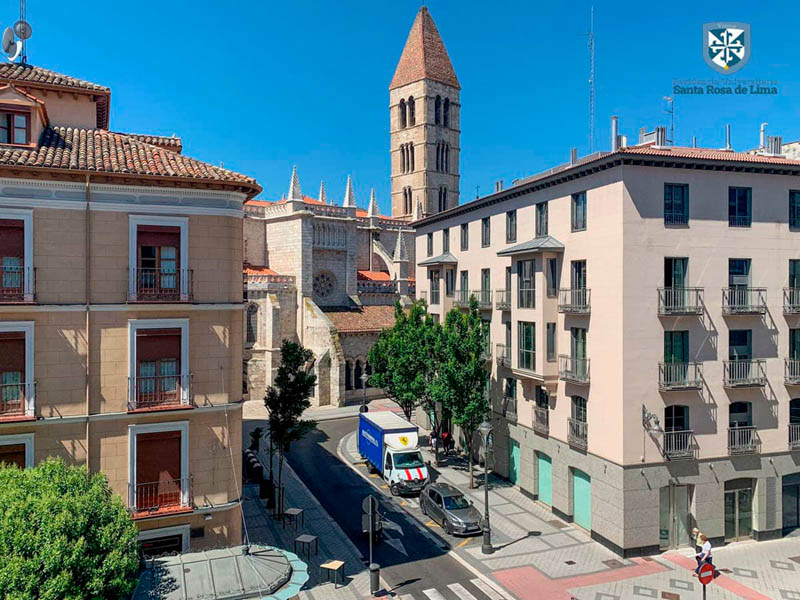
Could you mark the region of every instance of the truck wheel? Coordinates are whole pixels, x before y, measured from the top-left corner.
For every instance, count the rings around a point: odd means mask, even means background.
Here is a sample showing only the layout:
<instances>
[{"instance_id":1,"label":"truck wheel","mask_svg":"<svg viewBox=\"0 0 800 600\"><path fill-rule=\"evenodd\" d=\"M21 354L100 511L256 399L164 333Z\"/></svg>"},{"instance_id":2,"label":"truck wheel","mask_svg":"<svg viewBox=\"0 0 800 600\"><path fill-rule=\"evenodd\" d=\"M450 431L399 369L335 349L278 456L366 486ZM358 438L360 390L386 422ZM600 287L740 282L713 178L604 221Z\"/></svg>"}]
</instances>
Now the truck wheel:
<instances>
[{"instance_id":1,"label":"truck wheel","mask_svg":"<svg viewBox=\"0 0 800 600\"><path fill-rule=\"evenodd\" d=\"M398 496L400 493L399 487L396 482L390 485L390 491L392 495L393 496Z\"/></svg>"}]
</instances>

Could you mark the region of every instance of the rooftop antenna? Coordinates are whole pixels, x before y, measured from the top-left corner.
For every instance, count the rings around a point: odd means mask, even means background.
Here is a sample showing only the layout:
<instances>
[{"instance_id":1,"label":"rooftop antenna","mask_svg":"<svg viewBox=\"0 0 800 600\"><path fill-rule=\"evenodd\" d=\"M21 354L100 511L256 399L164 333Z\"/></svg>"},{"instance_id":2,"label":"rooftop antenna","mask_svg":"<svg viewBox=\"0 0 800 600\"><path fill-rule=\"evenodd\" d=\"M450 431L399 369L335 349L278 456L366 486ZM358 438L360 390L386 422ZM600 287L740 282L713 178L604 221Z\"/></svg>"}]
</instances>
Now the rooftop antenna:
<instances>
[{"instance_id":1,"label":"rooftop antenna","mask_svg":"<svg viewBox=\"0 0 800 600\"><path fill-rule=\"evenodd\" d=\"M670 96L664 96L663 99L666 104L665 112L670 115L670 136L666 143L669 145L674 145L674 98Z\"/></svg>"},{"instance_id":2,"label":"rooftop antenna","mask_svg":"<svg viewBox=\"0 0 800 600\"><path fill-rule=\"evenodd\" d=\"M595 134L594 122L595 110L595 59L594 36L594 9L592 4L590 16L590 30L588 34L588 46L590 63L589 86L589 153L593 153Z\"/></svg>"},{"instance_id":3,"label":"rooftop antenna","mask_svg":"<svg viewBox=\"0 0 800 600\"><path fill-rule=\"evenodd\" d=\"M26 44L27 39L31 38L32 30L30 25L26 20L26 0L20 0L20 19L14 23L13 27L7 27L3 32L1 40L2 49L6 54L9 62L13 62L21 57L21 63L27 63Z\"/></svg>"},{"instance_id":4,"label":"rooftop antenna","mask_svg":"<svg viewBox=\"0 0 800 600\"><path fill-rule=\"evenodd\" d=\"M29 39L32 33L32 29L30 25L27 21L26 12L26 0L20 0L20 15L19 19L13 26L15 34L22 42L21 62L27 65L27 39Z\"/></svg>"}]
</instances>

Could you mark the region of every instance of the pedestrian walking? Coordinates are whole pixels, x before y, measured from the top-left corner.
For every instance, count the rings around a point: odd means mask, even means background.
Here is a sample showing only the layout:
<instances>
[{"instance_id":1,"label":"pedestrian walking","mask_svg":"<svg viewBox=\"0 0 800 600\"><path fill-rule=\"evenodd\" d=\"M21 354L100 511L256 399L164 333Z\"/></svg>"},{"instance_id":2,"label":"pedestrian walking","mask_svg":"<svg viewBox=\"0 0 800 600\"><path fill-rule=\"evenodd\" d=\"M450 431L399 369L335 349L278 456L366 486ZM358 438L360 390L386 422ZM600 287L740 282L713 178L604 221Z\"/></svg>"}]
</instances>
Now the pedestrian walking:
<instances>
[{"instance_id":1,"label":"pedestrian walking","mask_svg":"<svg viewBox=\"0 0 800 600\"><path fill-rule=\"evenodd\" d=\"M443 431L441 435L442 448L446 457L449 453L449 447L450 433L447 431Z\"/></svg>"},{"instance_id":2,"label":"pedestrian walking","mask_svg":"<svg viewBox=\"0 0 800 600\"><path fill-rule=\"evenodd\" d=\"M435 454L437 447L437 436L435 431L432 431L430 435L430 444L431 448Z\"/></svg>"},{"instance_id":3,"label":"pedestrian walking","mask_svg":"<svg viewBox=\"0 0 800 600\"><path fill-rule=\"evenodd\" d=\"M694 572L693 576L697 577L701 567L705 564L710 564L713 568L712 557L711 544L706 535L699 532L697 539L702 543L700 552L696 555L697 567Z\"/></svg>"}]
</instances>

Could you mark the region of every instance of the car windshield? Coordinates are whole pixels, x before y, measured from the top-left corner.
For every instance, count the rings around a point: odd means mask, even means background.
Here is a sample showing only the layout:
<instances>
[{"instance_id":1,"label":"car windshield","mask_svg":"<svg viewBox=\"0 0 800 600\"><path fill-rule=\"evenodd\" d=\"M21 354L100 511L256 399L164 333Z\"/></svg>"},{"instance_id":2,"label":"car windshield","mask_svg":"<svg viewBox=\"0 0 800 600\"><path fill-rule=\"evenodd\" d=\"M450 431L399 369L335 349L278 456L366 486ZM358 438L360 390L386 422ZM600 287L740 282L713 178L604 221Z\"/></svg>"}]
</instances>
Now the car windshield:
<instances>
[{"instance_id":1,"label":"car windshield","mask_svg":"<svg viewBox=\"0 0 800 600\"><path fill-rule=\"evenodd\" d=\"M454 496L444 497L444 505L446 509L455 510L468 508L470 506L468 500L462 495Z\"/></svg>"},{"instance_id":2,"label":"car windshield","mask_svg":"<svg viewBox=\"0 0 800 600\"><path fill-rule=\"evenodd\" d=\"M424 466L422 457L419 451L394 454L394 463L396 468L401 469L418 468Z\"/></svg>"}]
</instances>

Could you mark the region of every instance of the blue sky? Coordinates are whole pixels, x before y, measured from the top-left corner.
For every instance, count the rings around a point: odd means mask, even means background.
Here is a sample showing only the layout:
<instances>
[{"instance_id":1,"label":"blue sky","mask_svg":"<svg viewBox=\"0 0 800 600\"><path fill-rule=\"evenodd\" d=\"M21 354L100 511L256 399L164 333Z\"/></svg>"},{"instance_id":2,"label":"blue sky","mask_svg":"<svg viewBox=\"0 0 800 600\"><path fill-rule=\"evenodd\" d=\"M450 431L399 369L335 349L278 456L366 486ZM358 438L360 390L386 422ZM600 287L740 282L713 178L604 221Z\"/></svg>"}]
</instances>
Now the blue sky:
<instances>
[{"instance_id":1,"label":"blue sky","mask_svg":"<svg viewBox=\"0 0 800 600\"><path fill-rule=\"evenodd\" d=\"M291 166L297 164L304 192L316 196L321 178L338 204L342 201L347 173L352 173L358 205L366 206L371 186L376 188L382 213L389 211L388 86L420 1L207 1L116 2L84 0L78 3L28 0L28 17L34 32L28 48L29 62L112 87L111 126L114 130L182 136L186 154L254 176L264 188L264 198L275 199L287 191ZM486 2L430 0L427 4L442 35L462 85L461 202L489 193L496 179L511 180L566 161L573 145L581 155L588 153L588 57L586 46L590 2ZM689 145L694 134L701 146L724 146L724 125L731 122L735 149L757 146L759 123L769 121L768 133L800 140L800 71L794 39L800 26L796 2L640 2L595 3L596 69L596 148L609 148L609 116L620 115L621 132L634 139L639 128L668 123L661 98L671 93L672 78L710 78L717 75L704 64L701 51L702 22L741 21L752 24L752 57L736 77L779 80L780 95L743 97L679 96L676 100L676 143ZM17 19L18 4L1 3L0 22L5 26Z\"/></svg>"}]
</instances>

